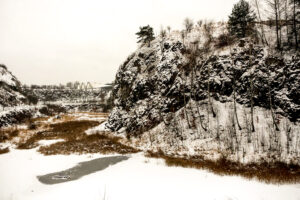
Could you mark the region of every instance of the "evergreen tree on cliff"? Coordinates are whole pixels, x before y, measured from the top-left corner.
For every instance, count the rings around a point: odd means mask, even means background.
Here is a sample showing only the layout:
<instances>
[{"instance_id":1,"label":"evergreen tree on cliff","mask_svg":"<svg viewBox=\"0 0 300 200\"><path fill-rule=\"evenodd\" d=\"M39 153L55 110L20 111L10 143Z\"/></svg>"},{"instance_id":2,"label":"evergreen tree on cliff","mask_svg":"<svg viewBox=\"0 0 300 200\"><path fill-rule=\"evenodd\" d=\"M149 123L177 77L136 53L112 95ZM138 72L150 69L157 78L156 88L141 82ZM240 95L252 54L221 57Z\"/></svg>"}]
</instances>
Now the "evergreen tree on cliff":
<instances>
[{"instance_id":1,"label":"evergreen tree on cliff","mask_svg":"<svg viewBox=\"0 0 300 200\"><path fill-rule=\"evenodd\" d=\"M139 40L138 39L138 43L140 43L144 44L148 43L148 47L150 47L150 43L154 38L153 28L148 25L146 26L140 27L140 31L135 34L137 35Z\"/></svg>"},{"instance_id":2,"label":"evergreen tree on cliff","mask_svg":"<svg viewBox=\"0 0 300 200\"><path fill-rule=\"evenodd\" d=\"M229 16L228 27L229 31L232 35L236 35L238 38L242 38L247 36L248 35L253 31L251 25L252 27L252 22L256 19L256 15L255 14L251 9L249 3L244 0L240 0L237 4L234 5L231 15Z\"/></svg>"}]
</instances>

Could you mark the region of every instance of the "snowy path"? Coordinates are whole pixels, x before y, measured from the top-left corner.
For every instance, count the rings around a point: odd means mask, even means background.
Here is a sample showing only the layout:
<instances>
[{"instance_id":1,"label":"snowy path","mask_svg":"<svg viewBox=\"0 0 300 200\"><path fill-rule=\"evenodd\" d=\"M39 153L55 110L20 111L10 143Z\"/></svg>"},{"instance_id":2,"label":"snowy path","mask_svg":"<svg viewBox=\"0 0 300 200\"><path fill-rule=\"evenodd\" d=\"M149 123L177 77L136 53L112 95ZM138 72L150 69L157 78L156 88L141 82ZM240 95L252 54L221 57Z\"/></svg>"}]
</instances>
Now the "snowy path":
<instances>
[{"instance_id":1,"label":"snowy path","mask_svg":"<svg viewBox=\"0 0 300 200\"><path fill-rule=\"evenodd\" d=\"M36 176L55 172L71 168L82 162L92 160L96 158L111 156L111 155L104 156L99 154L87 155L73 155L65 156L61 155L51 156L44 156L36 152L36 149L28 150L17 150L11 149L10 153L0 155L0 200L64 200L68 199L77 200L101 200L104 196L108 199L113 200L136 199L140 200L167 199L187 199L191 200L195 199L222 200L242 200L247 199L252 200L256 199L273 200L300 200L300 184L294 185L270 185L253 181L249 181L238 177L220 176L201 170L165 166L163 160L146 158L141 154L134 154L127 160L115 164L95 173L90 174L77 180L58 184L50 185L43 184L38 181Z\"/></svg>"}]
</instances>

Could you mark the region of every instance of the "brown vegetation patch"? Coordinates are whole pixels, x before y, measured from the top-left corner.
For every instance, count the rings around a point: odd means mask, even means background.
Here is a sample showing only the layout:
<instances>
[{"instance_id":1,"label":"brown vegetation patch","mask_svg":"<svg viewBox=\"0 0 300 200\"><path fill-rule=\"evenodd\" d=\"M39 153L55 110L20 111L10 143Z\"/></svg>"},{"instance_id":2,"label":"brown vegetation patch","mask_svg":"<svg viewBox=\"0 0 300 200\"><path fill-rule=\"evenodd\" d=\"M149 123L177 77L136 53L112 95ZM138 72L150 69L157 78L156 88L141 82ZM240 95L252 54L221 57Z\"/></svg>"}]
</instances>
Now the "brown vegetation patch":
<instances>
[{"instance_id":1,"label":"brown vegetation patch","mask_svg":"<svg viewBox=\"0 0 300 200\"><path fill-rule=\"evenodd\" d=\"M64 139L67 141L75 140L79 138L85 137L85 133L84 133L87 129L91 128L100 124L98 121L93 121L83 120L81 121L70 121L53 124L49 125L49 129L48 130L40 131L36 133L31 137L24 142L22 142L18 145L18 149L30 149L38 146L37 142L40 140L47 139Z\"/></svg>"},{"instance_id":2,"label":"brown vegetation patch","mask_svg":"<svg viewBox=\"0 0 300 200\"><path fill-rule=\"evenodd\" d=\"M34 118L30 120L32 123L37 122L47 121L50 117L36 117L38 118Z\"/></svg>"},{"instance_id":3,"label":"brown vegetation patch","mask_svg":"<svg viewBox=\"0 0 300 200\"><path fill-rule=\"evenodd\" d=\"M248 179L256 179L263 182L275 184L292 183L300 183L300 165L286 164L281 162L269 163L265 162L244 164L233 162L224 157L222 157L215 161L205 159L201 156L196 156L185 158L178 157L166 155L161 151L156 152L148 152L146 156L158 158L163 158L168 166L177 166L194 168L199 169L205 169L214 173L221 175L236 175L244 177Z\"/></svg>"},{"instance_id":4,"label":"brown vegetation patch","mask_svg":"<svg viewBox=\"0 0 300 200\"><path fill-rule=\"evenodd\" d=\"M87 120L77 121L65 121L49 125L49 129L37 132L31 137L18 145L18 149L29 149L34 148L38 146L37 141L47 139L64 139L65 141L56 143L48 146L43 146L39 148L39 152L43 153L44 155L65 154L78 153L82 154L87 153L104 153L102 154L115 153L125 154L128 153L135 153L139 151L129 146L124 145L119 142L120 138L106 135L102 134L90 135L86 135L85 132L88 129L101 124L97 121L91 121Z\"/></svg>"},{"instance_id":5,"label":"brown vegetation patch","mask_svg":"<svg viewBox=\"0 0 300 200\"><path fill-rule=\"evenodd\" d=\"M92 115L96 116L100 116L107 117L109 116L109 113L95 112L77 112L75 113L82 114L87 114L92 116Z\"/></svg>"},{"instance_id":6,"label":"brown vegetation patch","mask_svg":"<svg viewBox=\"0 0 300 200\"><path fill-rule=\"evenodd\" d=\"M129 146L124 145L119 142L119 138L115 137L110 137L106 135L101 135L97 134L95 135L84 135L83 137L76 139L77 138L73 138L70 140L56 143L49 146L44 146L39 148L39 152L43 153L44 155L65 154L78 153L82 154L89 153L100 153L104 154L115 153L125 154L130 153L135 153L139 151Z\"/></svg>"},{"instance_id":7,"label":"brown vegetation patch","mask_svg":"<svg viewBox=\"0 0 300 200\"><path fill-rule=\"evenodd\" d=\"M15 128L8 128L4 129L0 129L0 143L3 142L8 141L6 140L10 140L14 137L18 136L19 132L19 130Z\"/></svg>"},{"instance_id":8,"label":"brown vegetation patch","mask_svg":"<svg viewBox=\"0 0 300 200\"><path fill-rule=\"evenodd\" d=\"M59 115L55 118L54 119L55 122L60 121L65 122L74 120L77 118L75 116L67 114L63 114L65 115Z\"/></svg>"},{"instance_id":9,"label":"brown vegetation patch","mask_svg":"<svg viewBox=\"0 0 300 200\"><path fill-rule=\"evenodd\" d=\"M9 148L7 147L2 149L1 147L0 150L0 154L8 153L9 152Z\"/></svg>"}]
</instances>

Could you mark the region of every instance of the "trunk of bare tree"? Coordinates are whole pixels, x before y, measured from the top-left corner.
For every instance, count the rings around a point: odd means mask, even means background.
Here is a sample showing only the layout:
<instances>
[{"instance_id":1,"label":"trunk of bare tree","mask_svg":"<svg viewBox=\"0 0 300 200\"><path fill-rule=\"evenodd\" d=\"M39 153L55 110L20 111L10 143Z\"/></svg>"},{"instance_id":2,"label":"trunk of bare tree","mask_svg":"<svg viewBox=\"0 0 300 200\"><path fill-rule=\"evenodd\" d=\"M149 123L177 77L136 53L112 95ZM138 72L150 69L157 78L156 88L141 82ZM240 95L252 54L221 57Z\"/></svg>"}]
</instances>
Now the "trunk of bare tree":
<instances>
[{"instance_id":1,"label":"trunk of bare tree","mask_svg":"<svg viewBox=\"0 0 300 200\"><path fill-rule=\"evenodd\" d=\"M210 66L208 66L208 102L209 106L214 118L216 117L216 114L213 108L212 102L211 102L210 87Z\"/></svg>"},{"instance_id":2,"label":"trunk of bare tree","mask_svg":"<svg viewBox=\"0 0 300 200\"><path fill-rule=\"evenodd\" d=\"M196 100L197 107L197 111L199 116L200 122L200 124L203 130L206 131L207 131L207 128L203 125L203 121L201 115L199 107L199 104ZM201 77L201 72L203 67L207 61L206 60L202 66L201 66L200 71L200 75Z\"/></svg>"},{"instance_id":3,"label":"trunk of bare tree","mask_svg":"<svg viewBox=\"0 0 300 200\"><path fill-rule=\"evenodd\" d=\"M195 62L192 62L191 65L191 83L190 96L190 100L194 99L192 98L194 97L195 99L196 94L195 96L194 85L194 68ZM195 120L196 118L194 114L192 102L191 103L191 112L193 119L192 118L193 122L192 124L193 128L195 128L194 126L198 127L197 126L197 124L195 124ZM198 128L197 129L198 131Z\"/></svg>"},{"instance_id":4,"label":"trunk of bare tree","mask_svg":"<svg viewBox=\"0 0 300 200\"><path fill-rule=\"evenodd\" d=\"M281 15L281 11L278 7L278 18L279 24L278 22L279 26L279 34L280 44L282 44L282 26Z\"/></svg>"},{"instance_id":5,"label":"trunk of bare tree","mask_svg":"<svg viewBox=\"0 0 300 200\"><path fill-rule=\"evenodd\" d=\"M270 77L270 73L269 66L267 66L268 71L269 75L268 82L268 91L269 95L268 93L269 100L269 104L272 118L273 123L275 127L275 130L278 131L279 131L278 125L277 125L273 109L272 101L271 92L271 88Z\"/></svg>"},{"instance_id":6,"label":"trunk of bare tree","mask_svg":"<svg viewBox=\"0 0 300 200\"><path fill-rule=\"evenodd\" d=\"M262 22L260 11L259 7L258 2L259 1L255 0L255 3L259 19L260 23L260 26L262 34L262 40L263 44L265 43L268 47L269 45L265 35L264 28Z\"/></svg>"},{"instance_id":7,"label":"trunk of bare tree","mask_svg":"<svg viewBox=\"0 0 300 200\"><path fill-rule=\"evenodd\" d=\"M237 113L236 102L236 91L235 82L233 86L233 91L234 105L234 110L235 116L239 130L243 130L242 129L239 122Z\"/></svg>"},{"instance_id":8,"label":"trunk of bare tree","mask_svg":"<svg viewBox=\"0 0 300 200\"><path fill-rule=\"evenodd\" d=\"M191 124L190 123L189 118L186 107L187 107L186 96L184 91L184 111L186 116L187 124L188 122L188 127L191 128Z\"/></svg>"},{"instance_id":9,"label":"trunk of bare tree","mask_svg":"<svg viewBox=\"0 0 300 200\"><path fill-rule=\"evenodd\" d=\"M279 23L278 19L279 21L278 10L278 5L277 0L275 0L274 3L275 18L276 30L277 45L277 49L280 49L281 47L281 45L279 35Z\"/></svg>"},{"instance_id":10,"label":"trunk of bare tree","mask_svg":"<svg viewBox=\"0 0 300 200\"><path fill-rule=\"evenodd\" d=\"M203 122L202 120L200 111L198 102L195 100L198 114L200 122L200 124L203 130L207 131L208 130L204 127ZM193 92L194 98L196 98L194 89ZM194 81L194 75L191 76L193 77L192 80L193 83ZM194 74L194 67L192 71L193 74ZM193 84L192 85L193 87Z\"/></svg>"},{"instance_id":11,"label":"trunk of bare tree","mask_svg":"<svg viewBox=\"0 0 300 200\"><path fill-rule=\"evenodd\" d=\"M295 40L295 48L298 49L298 38L297 29L296 14L296 0L293 0L293 27L294 31L293 29Z\"/></svg>"},{"instance_id":12,"label":"trunk of bare tree","mask_svg":"<svg viewBox=\"0 0 300 200\"><path fill-rule=\"evenodd\" d=\"M251 89L250 93L251 109L251 128L252 132L255 132L254 121L253 117L254 109L253 94L254 93L253 88L253 74L251 74L250 81L250 91ZM250 62L249 60L250 67L254 67L252 65L252 46L250 49Z\"/></svg>"},{"instance_id":13,"label":"trunk of bare tree","mask_svg":"<svg viewBox=\"0 0 300 200\"><path fill-rule=\"evenodd\" d=\"M289 34L289 29L288 14L288 0L285 0L285 6L284 11L285 9L285 14L286 28L286 40L289 46L290 43Z\"/></svg>"},{"instance_id":14,"label":"trunk of bare tree","mask_svg":"<svg viewBox=\"0 0 300 200\"><path fill-rule=\"evenodd\" d=\"M250 82L251 86L251 128L252 132L255 132L254 122L253 115L254 110L253 106L254 108L253 95L253 81L251 76L251 84Z\"/></svg>"}]
</instances>

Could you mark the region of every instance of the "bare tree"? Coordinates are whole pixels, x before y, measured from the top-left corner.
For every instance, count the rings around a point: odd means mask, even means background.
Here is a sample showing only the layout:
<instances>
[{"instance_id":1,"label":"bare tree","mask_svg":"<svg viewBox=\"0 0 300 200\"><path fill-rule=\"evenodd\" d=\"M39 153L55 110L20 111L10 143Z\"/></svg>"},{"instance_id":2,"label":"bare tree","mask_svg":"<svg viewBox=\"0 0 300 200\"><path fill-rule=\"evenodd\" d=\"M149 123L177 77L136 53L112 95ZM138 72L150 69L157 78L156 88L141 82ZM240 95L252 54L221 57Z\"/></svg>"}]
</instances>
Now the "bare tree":
<instances>
[{"instance_id":1,"label":"bare tree","mask_svg":"<svg viewBox=\"0 0 300 200\"><path fill-rule=\"evenodd\" d=\"M171 28L170 26L167 26L168 33L170 34Z\"/></svg>"},{"instance_id":2,"label":"bare tree","mask_svg":"<svg viewBox=\"0 0 300 200\"><path fill-rule=\"evenodd\" d=\"M161 52L163 52L163 46L166 36L166 30L162 27L164 26L161 26L160 33L161 40L160 43Z\"/></svg>"},{"instance_id":3,"label":"bare tree","mask_svg":"<svg viewBox=\"0 0 300 200\"><path fill-rule=\"evenodd\" d=\"M272 118L274 126L275 126L275 130L278 131L279 131L278 125L277 125L274 112L273 109L272 99L271 88L271 82L270 77L271 79L271 75L270 70L268 65L267 67L265 66L267 68L269 77L268 80L268 92L269 104Z\"/></svg>"},{"instance_id":4,"label":"bare tree","mask_svg":"<svg viewBox=\"0 0 300 200\"><path fill-rule=\"evenodd\" d=\"M263 44L265 43L268 47L269 45L265 35L264 27L262 23L262 21L260 9L260 5L258 1L259 0L254 0L254 3L257 11L257 15L260 22L261 36Z\"/></svg>"},{"instance_id":5,"label":"bare tree","mask_svg":"<svg viewBox=\"0 0 300 200\"><path fill-rule=\"evenodd\" d=\"M255 132L254 121L253 115L254 111L254 102L253 98L254 94L253 81L253 74L255 69L252 62L252 55L253 45L250 45L250 55L249 64L251 68L252 66L252 72L250 78L250 95L251 111L251 128L252 132Z\"/></svg>"},{"instance_id":6,"label":"bare tree","mask_svg":"<svg viewBox=\"0 0 300 200\"><path fill-rule=\"evenodd\" d=\"M184 22L183 22L185 29L187 32L187 33L191 32L192 28L193 30L194 22L189 18L185 18Z\"/></svg>"},{"instance_id":7,"label":"bare tree","mask_svg":"<svg viewBox=\"0 0 300 200\"><path fill-rule=\"evenodd\" d=\"M184 45L185 39L184 41L185 37L185 31L183 29L180 34L181 34L182 42Z\"/></svg>"},{"instance_id":8,"label":"bare tree","mask_svg":"<svg viewBox=\"0 0 300 200\"><path fill-rule=\"evenodd\" d=\"M250 143L251 143L251 128L249 124L247 111L244 109L243 111L245 123L247 132L247 142Z\"/></svg>"},{"instance_id":9,"label":"bare tree","mask_svg":"<svg viewBox=\"0 0 300 200\"><path fill-rule=\"evenodd\" d=\"M287 154L291 153L290 152L290 142L292 141L291 132L291 127L289 125L288 119L286 119L285 122L285 126L286 138L286 142Z\"/></svg>"},{"instance_id":10,"label":"bare tree","mask_svg":"<svg viewBox=\"0 0 300 200\"><path fill-rule=\"evenodd\" d=\"M210 83L211 69L211 65L208 65L208 82L207 86L208 100L208 104L212 113L214 118L216 117L216 114L213 108L212 102L211 99L211 94L210 94L211 92L210 87Z\"/></svg>"},{"instance_id":11,"label":"bare tree","mask_svg":"<svg viewBox=\"0 0 300 200\"><path fill-rule=\"evenodd\" d=\"M237 113L236 100L236 88L235 83L236 85L236 82L234 77L233 89L233 93L234 105L234 110L235 116L239 130L243 130L242 129L240 125Z\"/></svg>"},{"instance_id":12,"label":"bare tree","mask_svg":"<svg viewBox=\"0 0 300 200\"><path fill-rule=\"evenodd\" d=\"M236 100L236 70L234 67L233 71L234 69L233 78L233 94L234 108L234 112L237 123L239 130L243 130L242 129L240 125L237 113ZM231 51L231 45L230 48L230 55L231 53L232 49ZM235 63L233 63L233 66L235 66Z\"/></svg>"},{"instance_id":13,"label":"bare tree","mask_svg":"<svg viewBox=\"0 0 300 200\"><path fill-rule=\"evenodd\" d=\"M288 13L289 8L288 4L288 0L284 0L284 11L285 15L286 31L286 41L289 45L290 44L289 33L289 26L288 19L289 21L288 17L289 17L288 15L289 11Z\"/></svg>"},{"instance_id":14,"label":"bare tree","mask_svg":"<svg viewBox=\"0 0 300 200\"><path fill-rule=\"evenodd\" d=\"M293 6L293 30L295 41L295 48L298 49L298 38L297 23L297 17L296 19L297 11L297 2L296 0L292 0ZM298 3L299 4L300 4L299 0Z\"/></svg>"},{"instance_id":15,"label":"bare tree","mask_svg":"<svg viewBox=\"0 0 300 200\"><path fill-rule=\"evenodd\" d=\"M196 95L194 87L195 87L195 74L196 76L195 70L197 63L197 59L199 47L199 40L195 40L197 41L192 42L192 46L190 55L189 56L189 61L191 72L191 99L194 97L196 103L198 115L199 115L200 123L203 130L207 131L208 130L204 127L201 114L200 111L198 103L196 100ZM200 77L201 75L202 66L200 69Z\"/></svg>"},{"instance_id":16,"label":"bare tree","mask_svg":"<svg viewBox=\"0 0 300 200\"><path fill-rule=\"evenodd\" d=\"M199 106L199 102L197 101L196 101L197 105L197 110L199 117L201 126L204 131L207 131L207 129L203 124L202 116L200 112ZM207 63L209 60L210 59L205 59L203 63L200 67L199 71L199 75L200 77L198 78L201 78L201 73L203 68Z\"/></svg>"},{"instance_id":17,"label":"bare tree","mask_svg":"<svg viewBox=\"0 0 300 200\"><path fill-rule=\"evenodd\" d=\"M281 16L282 11L283 7L283 1L281 0L266 0L267 4L268 4L272 14L271 19L275 19L276 32L277 44L277 49L281 49Z\"/></svg>"},{"instance_id":18,"label":"bare tree","mask_svg":"<svg viewBox=\"0 0 300 200\"><path fill-rule=\"evenodd\" d=\"M160 37L164 39L166 36L166 31L163 26L161 26L160 31Z\"/></svg>"},{"instance_id":19,"label":"bare tree","mask_svg":"<svg viewBox=\"0 0 300 200\"><path fill-rule=\"evenodd\" d=\"M198 26L201 27L202 27L203 21L202 20L198 20L197 23Z\"/></svg>"},{"instance_id":20,"label":"bare tree","mask_svg":"<svg viewBox=\"0 0 300 200\"><path fill-rule=\"evenodd\" d=\"M187 111L187 107L186 96L185 91L183 91L184 99L184 110L188 125L189 128L191 128L191 125Z\"/></svg>"},{"instance_id":21,"label":"bare tree","mask_svg":"<svg viewBox=\"0 0 300 200\"><path fill-rule=\"evenodd\" d=\"M207 39L207 43L209 43L213 40L213 36L212 34L214 30L214 23L212 21L208 21L207 23L207 20L204 24L204 32Z\"/></svg>"}]
</instances>

